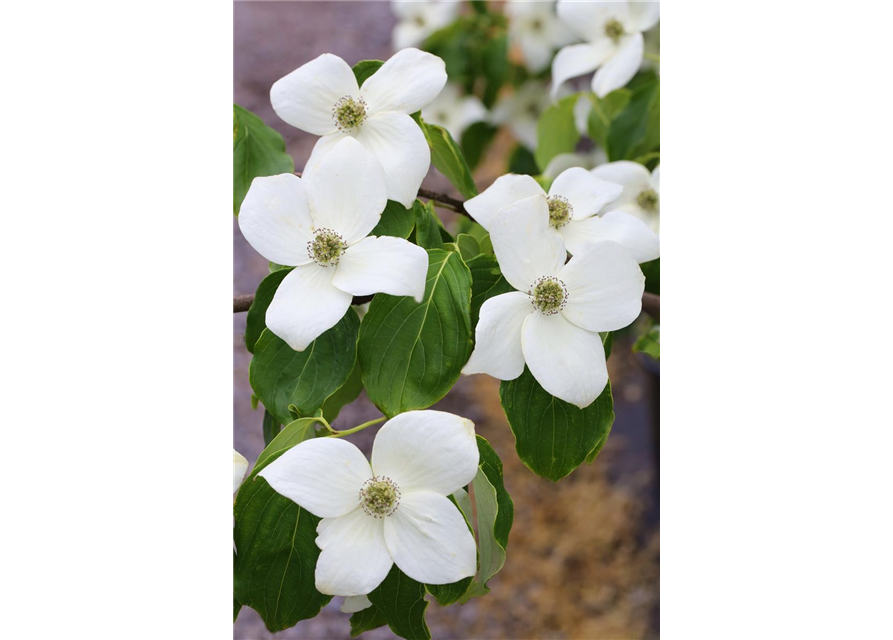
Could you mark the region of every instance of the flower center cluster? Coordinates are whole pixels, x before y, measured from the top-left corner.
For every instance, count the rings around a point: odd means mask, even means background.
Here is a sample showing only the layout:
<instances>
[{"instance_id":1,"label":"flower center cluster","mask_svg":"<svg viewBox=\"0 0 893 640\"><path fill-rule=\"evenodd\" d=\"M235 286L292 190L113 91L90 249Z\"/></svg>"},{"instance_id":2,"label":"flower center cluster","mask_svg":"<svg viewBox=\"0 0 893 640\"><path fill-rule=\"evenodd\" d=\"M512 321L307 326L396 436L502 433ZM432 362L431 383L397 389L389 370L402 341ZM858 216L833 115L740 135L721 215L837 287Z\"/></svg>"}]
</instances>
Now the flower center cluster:
<instances>
[{"instance_id":1,"label":"flower center cluster","mask_svg":"<svg viewBox=\"0 0 893 640\"><path fill-rule=\"evenodd\" d=\"M528 294L532 296L531 302L535 308L545 315L553 315L559 312L566 304L568 296L565 284L557 278L545 276L538 279L534 284Z\"/></svg>"},{"instance_id":2,"label":"flower center cluster","mask_svg":"<svg viewBox=\"0 0 893 640\"><path fill-rule=\"evenodd\" d=\"M398 487L392 480L384 476L374 476L366 481L360 491L360 496L362 507L366 514L376 518L380 518L392 515L398 507L401 495Z\"/></svg>"},{"instance_id":3,"label":"flower center cluster","mask_svg":"<svg viewBox=\"0 0 893 640\"><path fill-rule=\"evenodd\" d=\"M658 194L654 190L649 188L639 193L636 200L638 205L645 211L651 212L656 211L659 200Z\"/></svg>"},{"instance_id":4,"label":"flower center cluster","mask_svg":"<svg viewBox=\"0 0 893 640\"><path fill-rule=\"evenodd\" d=\"M548 198L549 217L549 221L552 226L557 229L568 223L573 212L573 208L567 199L559 195L555 195Z\"/></svg>"},{"instance_id":5,"label":"flower center cluster","mask_svg":"<svg viewBox=\"0 0 893 640\"><path fill-rule=\"evenodd\" d=\"M535 19L530 22L530 27L532 31L537 32L541 31L543 27L543 22L539 19Z\"/></svg>"},{"instance_id":6,"label":"flower center cluster","mask_svg":"<svg viewBox=\"0 0 893 640\"><path fill-rule=\"evenodd\" d=\"M605 35L617 42L624 33L624 27L617 19L610 19L604 26Z\"/></svg>"},{"instance_id":7,"label":"flower center cluster","mask_svg":"<svg viewBox=\"0 0 893 640\"><path fill-rule=\"evenodd\" d=\"M366 102L361 98L355 99L349 96L344 96L334 105L332 113L336 126L340 131L345 132L352 130L360 126L366 118Z\"/></svg>"},{"instance_id":8,"label":"flower center cluster","mask_svg":"<svg viewBox=\"0 0 893 640\"><path fill-rule=\"evenodd\" d=\"M348 247L341 236L333 230L323 228L316 231L314 239L307 244L308 254L311 259L319 265L325 267L337 265L341 256Z\"/></svg>"}]
</instances>

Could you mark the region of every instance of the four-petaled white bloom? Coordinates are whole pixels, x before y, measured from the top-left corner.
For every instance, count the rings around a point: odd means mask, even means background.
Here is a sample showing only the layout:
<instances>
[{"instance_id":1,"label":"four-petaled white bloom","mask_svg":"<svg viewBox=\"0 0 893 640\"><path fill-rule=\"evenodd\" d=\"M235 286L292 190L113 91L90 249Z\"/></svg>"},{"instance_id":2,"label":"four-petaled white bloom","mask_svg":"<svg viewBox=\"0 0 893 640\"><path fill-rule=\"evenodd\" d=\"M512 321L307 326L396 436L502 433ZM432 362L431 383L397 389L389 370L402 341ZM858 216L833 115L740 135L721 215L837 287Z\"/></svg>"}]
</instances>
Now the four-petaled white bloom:
<instances>
[{"instance_id":1,"label":"four-petaled white bloom","mask_svg":"<svg viewBox=\"0 0 893 640\"><path fill-rule=\"evenodd\" d=\"M474 351L462 373L486 373L502 380L512 380L523 374L525 363L536 380L550 394L582 408L592 403L604 389L608 380L603 344L598 332L618 330L630 324L640 313L645 279L634 257L617 242L607 241L588 244L567 263L565 246L560 234L550 232L548 201L540 194L519 201L503 209L490 221L490 235L499 265L506 279L517 291L489 298L481 307Z\"/></svg>"},{"instance_id":2,"label":"four-petaled white bloom","mask_svg":"<svg viewBox=\"0 0 893 640\"><path fill-rule=\"evenodd\" d=\"M579 167L589 170L599 165L607 162L607 155L603 149L599 147L595 147L591 151L584 153L564 153L554 156L543 171L542 176L553 180L559 175L570 168Z\"/></svg>"},{"instance_id":3,"label":"four-petaled white bloom","mask_svg":"<svg viewBox=\"0 0 893 640\"><path fill-rule=\"evenodd\" d=\"M488 120L488 113L482 102L474 95L463 96L458 86L449 82L437 97L426 107L421 112L425 122L438 125L446 129L455 141L459 141L463 132L472 124Z\"/></svg>"},{"instance_id":4,"label":"four-petaled white bloom","mask_svg":"<svg viewBox=\"0 0 893 640\"><path fill-rule=\"evenodd\" d=\"M372 153L384 169L388 198L410 208L430 164L430 152L424 134L410 115L423 108L437 96L447 81L444 62L434 55L414 49L405 49L396 53L359 87L351 67L342 59L331 54L323 54L276 82L271 89L271 100L274 110L285 122L310 133L322 136L315 146L304 172L310 171L342 138L353 137Z\"/></svg>"},{"instance_id":5,"label":"four-petaled white bloom","mask_svg":"<svg viewBox=\"0 0 893 640\"><path fill-rule=\"evenodd\" d=\"M428 259L424 249L401 238L367 236L379 221L386 204L385 177L379 163L356 139L346 138L341 141L301 179L292 174L255 178L241 206L239 224L243 235L259 253L272 262L295 267L281 282L266 313L266 327L296 350L301 351L343 317L355 295L367 295L380 292L398 296L412 296L420 302L424 293Z\"/></svg>"},{"instance_id":6,"label":"four-petaled white bloom","mask_svg":"<svg viewBox=\"0 0 893 640\"><path fill-rule=\"evenodd\" d=\"M543 111L552 103L548 92L542 83L535 80L524 82L514 93L498 102L493 110L492 119L495 124L508 126L517 140L531 151L535 150L537 146L537 126L538 120Z\"/></svg>"},{"instance_id":7,"label":"four-petaled white bloom","mask_svg":"<svg viewBox=\"0 0 893 640\"><path fill-rule=\"evenodd\" d=\"M316 566L316 587L322 594L356 596L368 594L384 580L394 564L412 579L429 584L448 584L475 574L477 546L461 512L447 497L472 481L478 471L479 455L472 421L440 411L412 411L397 416L384 425L375 438L370 464L356 446L344 440L326 437L307 440L295 446L259 473L276 491L322 519L317 528L316 545L322 550Z\"/></svg>"},{"instance_id":8,"label":"four-petaled white bloom","mask_svg":"<svg viewBox=\"0 0 893 640\"><path fill-rule=\"evenodd\" d=\"M233 493L235 493L238 489L247 472L249 464L246 458L234 449L233 450Z\"/></svg>"},{"instance_id":9,"label":"four-petaled white bloom","mask_svg":"<svg viewBox=\"0 0 893 640\"><path fill-rule=\"evenodd\" d=\"M536 74L548 67L554 50L569 44L576 39L568 27L555 15L555 2L549 2L522 0L511 0L505 4L505 13L509 19L508 33L511 42L520 48L527 68Z\"/></svg>"},{"instance_id":10,"label":"four-petaled white bloom","mask_svg":"<svg viewBox=\"0 0 893 640\"><path fill-rule=\"evenodd\" d=\"M618 161L597 166L591 173L598 178L614 182L623 186L623 192L611 208L629 213L644 221L656 233L660 233L660 168L659 164L651 174L642 164L630 161Z\"/></svg>"},{"instance_id":11,"label":"four-petaled white bloom","mask_svg":"<svg viewBox=\"0 0 893 640\"><path fill-rule=\"evenodd\" d=\"M623 186L594 176L586 169L575 167L566 170L554 180L548 193L530 176L510 174L498 178L488 189L465 203L465 207L472 217L491 233L494 220L502 210L527 198L537 198L547 205L538 209L548 222L543 232L548 236L560 237L571 254L576 255L583 252L587 244L603 240L612 240L624 246L640 264L659 257L659 238L637 217L615 210L613 203L621 196ZM505 223L512 224L513 220L506 218Z\"/></svg>"},{"instance_id":12,"label":"four-petaled white bloom","mask_svg":"<svg viewBox=\"0 0 893 640\"><path fill-rule=\"evenodd\" d=\"M392 34L393 48L397 50L421 45L428 36L453 22L459 14L462 3L456 0L392 0L391 5L392 11L398 19Z\"/></svg>"},{"instance_id":13,"label":"four-petaled white bloom","mask_svg":"<svg viewBox=\"0 0 893 640\"><path fill-rule=\"evenodd\" d=\"M552 94L556 96L560 86L569 79L597 70L591 84L593 92L600 97L626 85L639 69L642 63L644 54L643 32L651 28L659 22L660 2L618 1L606 2L571 0L558 0L557 15L586 43L568 46L559 51L552 63Z\"/></svg>"}]
</instances>

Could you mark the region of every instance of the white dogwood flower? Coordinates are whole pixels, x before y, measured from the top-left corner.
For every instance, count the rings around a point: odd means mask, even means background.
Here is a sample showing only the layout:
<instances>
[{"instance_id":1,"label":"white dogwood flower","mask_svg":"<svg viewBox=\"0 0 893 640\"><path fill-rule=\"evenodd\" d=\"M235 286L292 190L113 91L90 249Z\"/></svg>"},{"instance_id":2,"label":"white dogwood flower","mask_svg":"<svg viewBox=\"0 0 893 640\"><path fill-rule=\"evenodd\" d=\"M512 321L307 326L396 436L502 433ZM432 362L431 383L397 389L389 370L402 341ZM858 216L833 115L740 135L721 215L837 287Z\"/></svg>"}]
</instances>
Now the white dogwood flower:
<instances>
[{"instance_id":1,"label":"white dogwood flower","mask_svg":"<svg viewBox=\"0 0 893 640\"><path fill-rule=\"evenodd\" d=\"M392 34L393 49L397 50L421 45L428 36L453 22L459 14L462 3L455 0L392 0L391 5L392 11L398 19Z\"/></svg>"},{"instance_id":2,"label":"white dogwood flower","mask_svg":"<svg viewBox=\"0 0 893 640\"><path fill-rule=\"evenodd\" d=\"M233 494L237 491L242 481L246 476L249 464L246 458L234 449L233 450Z\"/></svg>"},{"instance_id":3,"label":"white dogwood flower","mask_svg":"<svg viewBox=\"0 0 893 640\"><path fill-rule=\"evenodd\" d=\"M538 120L543 111L551 105L551 98L543 83L535 80L526 82L516 89L514 93L501 99L494 108L491 121L498 125L507 125L517 140L529 150L534 151L537 146L537 126Z\"/></svg>"},{"instance_id":4,"label":"white dogwood flower","mask_svg":"<svg viewBox=\"0 0 893 640\"><path fill-rule=\"evenodd\" d=\"M411 411L389 420L375 437L370 464L358 448L345 440L327 437L311 439L297 445L259 472L274 490L322 519L317 528L316 545L322 550L315 569L316 589L328 595L357 596L368 594L384 580L394 564L409 577L425 584L448 584L475 574L477 548L461 511L446 497L472 481L478 471L479 455L472 421L441 411ZM349 607L363 603L352 601Z\"/></svg>"},{"instance_id":5,"label":"white dogwood flower","mask_svg":"<svg viewBox=\"0 0 893 640\"><path fill-rule=\"evenodd\" d=\"M490 236L503 276L517 291L491 297L481 307L474 350L463 370L464 374L485 373L502 380L512 380L521 375L526 364L534 378L551 395L582 408L592 403L604 389L608 380L604 349L598 332L619 330L633 322L640 313L645 278L633 256L617 242L607 241L589 244L565 264L566 250L561 236L550 231L548 202L540 195L534 195L503 209L491 221Z\"/></svg>"},{"instance_id":6,"label":"white dogwood flower","mask_svg":"<svg viewBox=\"0 0 893 640\"><path fill-rule=\"evenodd\" d=\"M644 54L643 32L651 28L659 22L660 2L621 1L559 0L557 6L557 15L586 43L567 46L559 51L552 63L552 94L556 96L560 86L569 79L597 70L591 81L592 92L601 97L627 84L641 66Z\"/></svg>"},{"instance_id":7,"label":"white dogwood flower","mask_svg":"<svg viewBox=\"0 0 893 640\"><path fill-rule=\"evenodd\" d=\"M356 139L342 139L303 179L291 174L255 178L241 206L239 224L242 233L255 250L274 263L295 267L281 282L266 313L266 326L293 349L301 351L343 317L355 295L360 296L381 292L397 296L412 296L420 302L424 293L428 262L426 250L401 238L367 236L377 224L386 205L385 178L380 164Z\"/></svg>"},{"instance_id":8,"label":"white dogwood flower","mask_svg":"<svg viewBox=\"0 0 893 640\"><path fill-rule=\"evenodd\" d=\"M644 221L656 233L660 233L660 168L659 164L650 174L647 168L638 163L630 161L616 161L595 167L591 173L598 178L614 182L623 186L623 192L611 208L629 213Z\"/></svg>"},{"instance_id":9,"label":"white dogwood flower","mask_svg":"<svg viewBox=\"0 0 893 640\"><path fill-rule=\"evenodd\" d=\"M448 83L437 97L429 105L422 109L421 113L425 122L438 125L446 129L455 140L459 141L463 132L472 124L488 120L488 112L480 99L473 95L463 96L459 87L452 83Z\"/></svg>"},{"instance_id":10,"label":"white dogwood flower","mask_svg":"<svg viewBox=\"0 0 893 640\"><path fill-rule=\"evenodd\" d=\"M353 137L372 153L384 169L388 198L410 208L430 164L430 151L423 132L409 114L419 111L435 98L444 86L447 78L444 62L434 55L414 49L405 49L396 53L359 87L351 67L343 59L331 54L324 54L302 66L275 83L271 90L271 103L278 116L292 126L322 137L316 144L304 172L310 171L342 138Z\"/></svg>"},{"instance_id":11,"label":"white dogwood flower","mask_svg":"<svg viewBox=\"0 0 893 640\"><path fill-rule=\"evenodd\" d=\"M527 198L537 197L547 205L541 210L548 223L542 232L550 236L560 237L571 254L583 253L586 244L603 240L612 240L624 246L639 263L655 259L659 256L659 238L641 220L629 214L614 210L614 203L621 195L623 186L594 176L584 168L575 167L566 170L555 178L548 193L531 176L511 174L500 177L485 191L464 203L470 215L487 230L492 232L493 221L502 210Z\"/></svg>"},{"instance_id":12,"label":"white dogwood flower","mask_svg":"<svg viewBox=\"0 0 893 640\"><path fill-rule=\"evenodd\" d=\"M555 13L555 2L549 2L522 0L511 0L506 3L504 11L509 20L508 33L511 42L519 47L527 68L535 74L547 69L555 50L569 44L575 40L574 35L562 21L558 19Z\"/></svg>"}]
</instances>

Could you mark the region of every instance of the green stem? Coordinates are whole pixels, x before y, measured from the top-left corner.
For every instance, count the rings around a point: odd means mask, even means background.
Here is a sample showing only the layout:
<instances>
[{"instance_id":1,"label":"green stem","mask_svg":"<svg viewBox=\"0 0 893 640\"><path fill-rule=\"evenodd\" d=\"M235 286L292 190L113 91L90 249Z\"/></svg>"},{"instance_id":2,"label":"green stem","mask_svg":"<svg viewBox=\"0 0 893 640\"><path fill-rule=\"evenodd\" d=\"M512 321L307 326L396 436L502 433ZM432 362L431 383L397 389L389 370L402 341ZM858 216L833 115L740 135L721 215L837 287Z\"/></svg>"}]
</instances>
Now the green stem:
<instances>
[{"instance_id":1,"label":"green stem","mask_svg":"<svg viewBox=\"0 0 893 640\"><path fill-rule=\"evenodd\" d=\"M368 427L381 423L387 419L384 415L382 417L372 420L347 430L340 431L329 428L332 433L329 437L341 437L358 432ZM326 425L328 427L327 422Z\"/></svg>"}]
</instances>

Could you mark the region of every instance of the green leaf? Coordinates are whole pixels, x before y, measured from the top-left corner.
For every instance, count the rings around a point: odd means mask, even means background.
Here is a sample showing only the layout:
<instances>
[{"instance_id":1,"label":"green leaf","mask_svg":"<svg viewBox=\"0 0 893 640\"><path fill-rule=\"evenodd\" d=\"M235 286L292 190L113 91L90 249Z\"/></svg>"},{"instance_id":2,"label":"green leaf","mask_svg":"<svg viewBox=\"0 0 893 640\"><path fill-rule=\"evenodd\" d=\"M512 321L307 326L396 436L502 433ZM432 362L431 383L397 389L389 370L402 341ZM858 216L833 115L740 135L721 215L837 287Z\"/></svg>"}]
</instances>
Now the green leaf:
<instances>
[{"instance_id":1,"label":"green leaf","mask_svg":"<svg viewBox=\"0 0 893 640\"><path fill-rule=\"evenodd\" d=\"M424 585L406 576L394 565L386 578L379 587L367 595L369 599L384 615L391 630L399 636L408 640L430 640L431 636L425 620L425 611L428 604L425 600L425 589Z\"/></svg>"},{"instance_id":2,"label":"green leaf","mask_svg":"<svg viewBox=\"0 0 893 640\"><path fill-rule=\"evenodd\" d=\"M288 408L291 403L296 406L302 417L311 415L323 405L324 401L346 382L356 362L356 342L360 322L356 313L351 307L342 319L332 328L321 335L302 352L296 352L267 328L255 345L255 352L249 368L249 380L253 389L266 408L283 424L287 424L293 420Z\"/></svg>"},{"instance_id":3,"label":"green leaf","mask_svg":"<svg viewBox=\"0 0 893 640\"><path fill-rule=\"evenodd\" d=\"M235 622L242 607L241 603L238 602L234 596L233 601L233 622Z\"/></svg>"},{"instance_id":4,"label":"green leaf","mask_svg":"<svg viewBox=\"0 0 893 640\"><path fill-rule=\"evenodd\" d=\"M421 126L431 149L431 158L434 165L459 191L465 198L471 198L478 194L470 169L461 150L452 138L448 131L439 126L422 122Z\"/></svg>"},{"instance_id":5,"label":"green leaf","mask_svg":"<svg viewBox=\"0 0 893 640\"><path fill-rule=\"evenodd\" d=\"M317 418L310 417L306 418L300 418L289 423L265 448L258 457L254 468L261 468L266 465L267 461L273 458L278 454L306 440L314 438L316 434L315 426L318 422Z\"/></svg>"},{"instance_id":6,"label":"green leaf","mask_svg":"<svg viewBox=\"0 0 893 640\"><path fill-rule=\"evenodd\" d=\"M508 172L512 173L537 176L540 172L532 152L519 144L515 148L509 158L508 165Z\"/></svg>"},{"instance_id":7,"label":"green leaf","mask_svg":"<svg viewBox=\"0 0 893 640\"><path fill-rule=\"evenodd\" d=\"M258 287L254 300L249 308L246 321L245 342L248 352L254 353L256 342L266 327L265 322L266 313L281 282L294 267L285 267L274 271L264 278Z\"/></svg>"},{"instance_id":8,"label":"green leaf","mask_svg":"<svg viewBox=\"0 0 893 640\"><path fill-rule=\"evenodd\" d=\"M502 463L492 446L482 436L476 436L480 455L479 471L473 482L473 487L477 509L478 527L478 573L462 600L463 603L472 597L482 596L490 591L486 584L504 565L509 534L513 522L514 504L504 487Z\"/></svg>"},{"instance_id":9,"label":"green leaf","mask_svg":"<svg viewBox=\"0 0 893 640\"><path fill-rule=\"evenodd\" d=\"M484 77L486 81L482 101L489 110L493 107L500 89L504 84L508 67L508 36L504 34L490 38L482 52L484 71Z\"/></svg>"},{"instance_id":10,"label":"green leaf","mask_svg":"<svg viewBox=\"0 0 893 640\"><path fill-rule=\"evenodd\" d=\"M475 238L469 234L460 233L456 239L456 243L463 259L466 263L473 258L481 253L480 245L476 238Z\"/></svg>"},{"instance_id":11,"label":"green leaf","mask_svg":"<svg viewBox=\"0 0 893 640\"><path fill-rule=\"evenodd\" d=\"M646 278L645 291L651 293L658 295L660 294L660 257L655 260L640 264L640 267Z\"/></svg>"},{"instance_id":12,"label":"green leaf","mask_svg":"<svg viewBox=\"0 0 893 640\"><path fill-rule=\"evenodd\" d=\"M632 348L633 352L641 352L646 354L659 361L660 356L660 325L655 323L643 334L637 339Z\"/></svg>"},{"instance_id":13,"label":"green leaf","mask_svg":"<svg viewBox=\"0 0 893 640\"><path fill-rule=\"evenodd\" d=\"M429 263L423 303L417 303L412 298L376 294L359 330L358 353L363 375L363 382L369 398L388 418L409 410L427 408L442 398L455 383L470 354L471 346L470 304L471 292L471 274L458 253L437 249L428 249Z\"/></svg>"},{"instance_id":14,"label":"green leaf","mask_svg":"<svg viewBox=\"0 0 893 640\"><path fill-rule=\"evenodd\" d=\"M350 618L350 624L351 628L350 633L351 637L356 637L362 633L385 625L387 624L387 619L384 614L374 605L354 613Z\"/></svg>"},{"instance_id":15,"label":"green leaf","mask_svg":"<svg viewBox=\"0 0 893 640\"><path fill-rule=\"evenodd\" d=\"M590 138L604 148L608 153L608 131L613 120L629 102L631 95L631 91L624 89L618 89L601 98L592 93L587 94L592 106L588 120L588 131Z\"/></svg>"},{"instance_id":16,"label":"green leaf","mask_svg":"<svg viewBox=\"0 0 893 640\"><path fill-rule=\"evenodd\" d=\"M265 446L269 445L276 436L280 433L282 425L279 420L274 417L269 411L265 409L262 426L263 437Z\"/></svg>"},{"instance_id":17,"label":"green leaf","mask_svg":"<svg viewBox=\"0 0 893 640\"><path fill-rule=\"evenodd\" d=\"M464 131L461 137L461 147L470 169L473 170L479 163L488 147L494 138L498 128L482 121L471 125Z\"/></svg>"},{"instance_id":18,"label":"green leaf","mask_svg":"<svg viewBox=\"0 0 893 640\"><path fill-rule=\"evenodd\" d=\"M384 64L384 62L379 60L363 60L354 65L352 68L358 84L360 86Z\"/></svg>"},{"instance_id":19,"label":"green leaf","mask_svg":"<svg viewBox=\"0 0 893 640\"><path fill-rule=\"evenodd\" d=\"M413 204L413 214L415 221L415 243L426 249L439 249L443 248L444 242L441 232L440 224L435 212L433 202L423 203L417 199Z\"/></svg>"},{"instance_id":20,"label":"green leaf","mask_svg":"<svg viewBox=\"0 0 893 640\"><path fill-rule=\"evenodd\" d=\"M488 299L501 294L515 291L502 274L495 256L491 254L482 254L466 261L472 277L471 318L472 327L477 327L481 307Z\"/></svg>"},{"instance_id":21,"label":"green leaf","mask_svg":"<svg viewBox=\"0 0 893 640\"><path fill-rule=\"evenodd\" d=\"M370 235L377 236L387 236L398 237L406 239L410 236L415 224L413 210L404 208L400 203L389 200L382 214L380 221L372 231Z\"/></svg>"},{"instance_id":22,"label":"green leaf","mask_svg":"<svg viewBox=\"0 0 893 640\"><path fill-rule=\"evenodd\" d=\"M295 171L292 158L286 153L284 139L274 130L268 127L255 115L234 103L233 125L233 211L236 216L252 182L255 177L276 175Z\"/></svg>"},{"instance_id":23,"label":"green leaf","mask_svg":"<svg viewBox=\"0 0 893 640\"><path fill-rule=\"evenodd\" d=\"M362 372L359 364L359 360L357 360L346 382L326 399L321 408L323 417L331 424L338 416L342 408L355 400L359 395L362 390Z\"/></svg>"},{"instance_id":24,"label":"green leaf","mask_svg":"<svg viewBox=\"0 0 893 640\"><path fill-rule=\"evenodd\" d=\"M264 479L256 477L259 471L283 453L279 451L254 466L252 473L239 489L234 506L235 522L233 536L237 554L234 558L234 599L256 610L262 618L268 630L273 632L292 627L299 621L315 617L331 597L316 591L314 577L315 567L320 551L315 543L317 526L320 520L287 498L276 493Z\"/></svg>"},{"instance_id":25,"label":"green leaf","mask_svg":"<svg viewBox=\"0 0 893 640\"><path fill-rule=\"evenodd\" d=\"M608 132L607 149L611 161L634 158L653 151L660 146L660 83L658 78L644 83L634 90L627 105L612 122Z\"/></svg>"},{"instance_id":26,"label":"green leaf","mask_svg":"<svg viewBox=\"0 0 893 640\"><path fill-rule=\"evenodd\" d=\"M580 136L577 130L574 115L574 107L578 99L578 94L573 94L562 99L547 108L541 115L537 125L537 148L534 155L536 162L540 170L544 170L552 159L562 153L569 153L574 151Z\"/></svg>"},{"instance_id":27,"label":"green leaf","mask_svg":"<svg viewBox=\"0 0 893 640\"><path fill-rule=\"evenodd\" d=\"M516 449L522 462L536 474L552 481L558 481L578 467L606 436L613 422L614 416L610 382L596 400L584 409L558 399L546 392L526 367L523 374L514 380L501 382L500 395L504 410L516 439Z\"/></svg>"}]
</instances>

